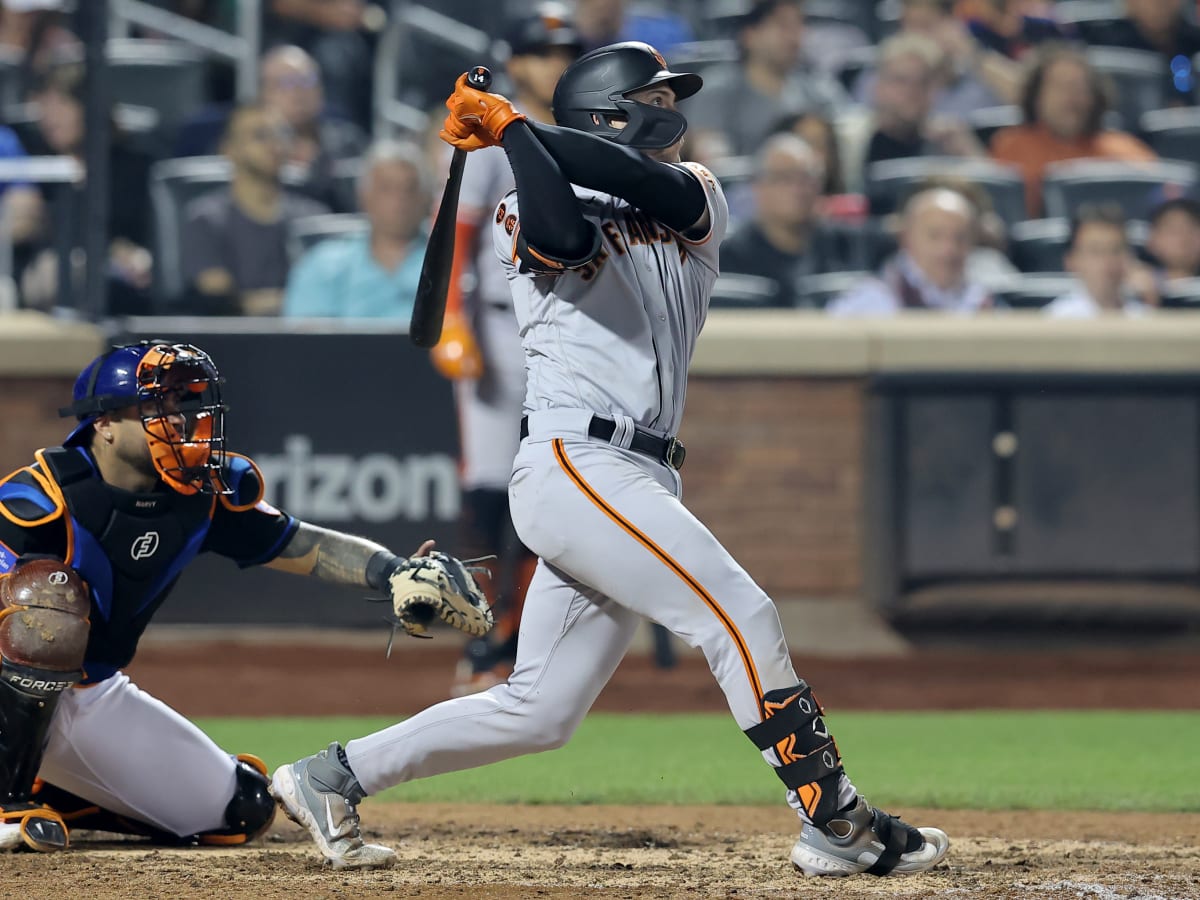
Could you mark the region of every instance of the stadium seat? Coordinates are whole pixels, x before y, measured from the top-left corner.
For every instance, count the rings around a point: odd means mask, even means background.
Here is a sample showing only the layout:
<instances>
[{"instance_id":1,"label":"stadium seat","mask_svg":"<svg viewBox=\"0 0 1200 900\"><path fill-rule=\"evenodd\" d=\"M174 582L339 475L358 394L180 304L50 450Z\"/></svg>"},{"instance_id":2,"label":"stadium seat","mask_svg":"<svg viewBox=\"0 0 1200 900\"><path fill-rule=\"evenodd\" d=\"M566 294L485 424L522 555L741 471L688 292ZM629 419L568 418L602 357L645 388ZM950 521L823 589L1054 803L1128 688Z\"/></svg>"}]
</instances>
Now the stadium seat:
<instances>
[{"instance_id":1,"label":"stadium seat","mask_svg":"<svg viewBox=\"0 0 1200 900\"><path fill-rule=\"evenodd\" d=\"M853 47L843 54L832 72L848 93L853 94L858 81L866 71L874 70L878 54L878 48L874 46Z\"/></svg>"},{"instance_id":2,"label":"stadium seat","mask_svg":"<svg viewBox=\"0 0 1200 900\"><path fill-rule=\"evenodd\" d=\"M1047 217L1069 218L1082 203L1119 203L1129 218L1141 218L1145 214L1152 192L1166 185L1189 187L1197 182L1197 170L1193 164L1177 161L1163 161L1152 163L1130 163L1097 159L1084 159L1055 163L1047 166L1043 184L1044 207Z\"/></svg>"},{"instance_id":3,"label":"stadium seat","mask_svg":"<svg viewBox=\"0 0 1200 900\"><path fill-rule=\"evenodd\" d=\"M1070 231L1069 219L1061 218L1029 220L1016 224L1009 231L1010 258L1023 273L1046 273L1063 271ZM1149 230L1146 222L1131 219L1127 224L1126 233L1128 242L1135 255L1143 254Z\"/></svg>"},{"instance_id":4,"label":"stadium seat","mask_svg":"<svg viewBox=\"0 0 1200 900\"><path fill-rule=\"evenodd\" d=\"M181 268L181 236L186 206L191 200L230 182L230 163L222 156L207 157L193 157L160 161L152 166L150 176L150 192L153 224L154 288L159 304L174 304L183 292L184 286Z\"/></svg>"},{"instance_id":5,"label":"stadium seat","mask_svg":"<svg viewBox=\"0 0 1200 900\"><path fill-rule=\"evenodd\" d=\"M1120 114L1125 131L1138 132L1142 113L1147 110L1161 109L1164 105L1164 62L1160 55L1152 52L1105 46L1092 46L1087 49L1087 59L1098 70L1113 80L1117 90L1116 111Z\"/></svg>"},{"instance_id":6,"label":"stadium seat","mask_svg":"<svg viewBox=\"0 0 1200 900\"><path fill-rule=\"evenodd\" d=\"M732 308L741 309L770 308L779 306L778 287L774 280L760 276L739 274L722 274L716 279L711 296L710 308Z\"/></svg>"},{"instance_id":7,"label":"stadium seat","mask_svg":"<svg viewBox=\"0 0 1200 900\"><path fill-rule=\"evenodd\" d=\"M1200 158L1200 109L1193 107L1179 107L1151 111L1144 114L1141 121L1142 131L1153 148L1164 159L1194 161Z\"/></svg>"},{"instance_id":8,"label":"stadium seat","mask_svg":"<svg viewBox=\"0 0 1200 900\"><path fill-rule=\"evenodd\" d=\"M730 39L714 39L679 44L671 53L670 65L674 70L695 72L706 78L714 70L734 64L738 61L739 54L736 42Z\"/></svg>"},{"instance_id":9,"label":"stadium seat","mask_svg":"<svg viewBox=\"0 0 1200 900\"><path fill-rule=\"evenodd\" d=\"M336 203L335 209L359 211L357 183L363 171L364 162L361 158L337 160L333 165L333 191Z\"/></svg>"},{"instance_id":10,"label":"stadium seat","mask_svg":"<svg viewBox=\"0 0 1200 900\"><path fill-rule=\"evenodd\" d=\"M288 249L290 258L294 262L318 244L327 239L363 234L369 231L369 224L364 216L357 214L328 214L299 218L289 224Z\"/></svg>"},{"instance_id":11,"label":"stadium seat","mask_svg":"<svg viewBox=\"0 0 1200 900\"><path fill-rule=\"evenodd\" d=\"M151 108L157 113L160 128L168 137L182 121L205 103L207 96L205 58L197 51L178 42L131 39L113 39L108 42L107 51L112 98L115 102Z\"/></svg>"},{"instance_id":12,"label":"stadium seat","mask_svg":"<svg viewBox=\"0 0 1200 900\"><path fill-rule=\"evenodd\" d=\"M1173 282L1163 291L1161 304L1163 308L1172 309L1184 309L1196 311L1200 311L1200 277Z\"/></svg>"},{"instance_id":13,"label":"stadium seat","mask_svg":"<svg viewBox=\"0 0 1200 900\"><path fill-rule=\"evenodd\" d=\"M867 271L847 271L807 276L801 279L797 293L796 307L823 309L830 301L844 293L863 280L874 277L874 273Z\"/></svg>"},{"instance_id":14,"label":"stadium seat","mask_svg":"<svg viewBox=\"0 0 1200 900\"><path fill-rule=\"evenodd\" d=\"M873 212L889 212L898 208L910 194L929 178L937 176L953 176L975 183L986 190L992 201L996 213L1009 225L1026 218L1023 178L1015 167L980 158L940 157L914 157L877 162L868 166L866 173L866 190Z\"/></svg>"},{"instance_id":15,"label":"stadium seat","mask_svg":"<svg viewBox=\"0 0 1200 900\"><path fill-rule=\"evenodd\" d=\"M1101 37L1111 21L1122 16L1124 11L1124 4L1118 0L1058 0L1053 6L1053 17L1058 24L1069 30L1074 30L1082 40L1088 43L1095 43L1097 38Z\"/></svg>"},{"instance_id":16,"label":"stadium seat","mask_svg":"<svg viewBox=\"0 0 1200 900\"><path fill-rule=\"evenodd\" d=\"M972 110L967 116L967 121L977 137L984 147L989 147L994 134L1002 128L1018 125L1023 122L1023 115L1019 106L1013 105L1003 105Z\"/></svg>"},{"instance_id":17,"label":"stadium seat","mask_svg":"<svg viewBox=\"0 0 1200 900\"><path fill-rule=\"evenodd\" d=\"M1072 290L1075 284L1074 277L1059 272L1025 274L1014 278L1005 286L994 291L994 298L997 306L1015 309L1038 309Z\"/></svg>"}]
</instances>

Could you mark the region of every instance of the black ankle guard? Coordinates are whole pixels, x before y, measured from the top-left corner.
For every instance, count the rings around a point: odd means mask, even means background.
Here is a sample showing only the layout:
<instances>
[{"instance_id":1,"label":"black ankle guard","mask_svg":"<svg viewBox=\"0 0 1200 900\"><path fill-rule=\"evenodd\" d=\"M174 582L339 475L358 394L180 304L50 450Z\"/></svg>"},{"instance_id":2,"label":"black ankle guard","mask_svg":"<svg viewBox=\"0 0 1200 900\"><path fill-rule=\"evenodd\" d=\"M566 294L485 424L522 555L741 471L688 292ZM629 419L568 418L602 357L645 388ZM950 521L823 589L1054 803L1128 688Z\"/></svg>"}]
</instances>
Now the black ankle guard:
<instances>
[{"instance_id":1,"label":"black ankle guard","mask_svg":"<svg viewBox=\"0 0 1200 900\"><path fill-rule=\"evenodd\" d=\"M766 719L744 732L761 751L774 750L779 762L775 772L787 788L796 791L805 812L814 825L822 826L837 814L840 775L843 771L840 754L824 723L823 712L807 684L802 681L797 686L768 692L761 698Z\"/></svg>"}]
</instances>

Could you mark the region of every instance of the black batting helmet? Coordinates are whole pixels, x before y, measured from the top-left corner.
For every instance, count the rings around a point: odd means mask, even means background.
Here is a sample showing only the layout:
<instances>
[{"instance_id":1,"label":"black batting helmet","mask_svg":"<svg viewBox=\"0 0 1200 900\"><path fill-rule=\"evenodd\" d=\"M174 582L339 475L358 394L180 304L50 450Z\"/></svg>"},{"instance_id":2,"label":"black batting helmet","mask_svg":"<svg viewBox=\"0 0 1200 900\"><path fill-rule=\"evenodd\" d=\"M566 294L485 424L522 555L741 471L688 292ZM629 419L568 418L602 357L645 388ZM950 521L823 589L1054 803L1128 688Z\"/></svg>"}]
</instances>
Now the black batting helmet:
<instances>
[{"instance_id":1,"label":"black batting helmet","mask_svg":"<svg viewBox=\"0 0 1200 900\"><path fill-rule=\"evenodd\" d=\"M670 84L678 101L692 96L701 89L703 82L698 74L671 72L661 54L649 44L631 41L601 47L582 56L568 67L556 85L552 107L557 124L604 137L617 143L643 149L662 149L670 146L681 138L687 127L686 119L678 112L628 100L627 94L658 84ZM610 122L614 118L624 119L625 127L616 127Z\"/></svg>"}]
</instances>

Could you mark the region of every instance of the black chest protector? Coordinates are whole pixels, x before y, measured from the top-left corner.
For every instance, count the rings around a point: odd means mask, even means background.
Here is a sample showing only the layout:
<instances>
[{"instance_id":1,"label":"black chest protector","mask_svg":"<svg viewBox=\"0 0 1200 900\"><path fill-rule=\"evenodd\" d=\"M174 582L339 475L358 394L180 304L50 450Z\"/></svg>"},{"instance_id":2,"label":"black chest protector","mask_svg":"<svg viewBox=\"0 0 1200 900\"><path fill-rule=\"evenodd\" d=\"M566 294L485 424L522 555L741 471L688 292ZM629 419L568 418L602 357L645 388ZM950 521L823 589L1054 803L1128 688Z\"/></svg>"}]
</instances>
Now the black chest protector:
<instances>
[{"instance_id":1,"label":"black chest protector","mask_svg":"<svg viewBox=\"0 0 1200 900\"><path fill-rule=\"evenodd\" d=\"M203 495L187 496L173 492L133 493L105 484L98 476L86 455L75 448L55 448L43 454L50 475L61 489L66 508L69 563L81 574L92 590L91 630L84 663L85 683L103 680L131 661L142 633L185 567L198 554L211 524L216 498Z\"/></svg>"}]
</instances>

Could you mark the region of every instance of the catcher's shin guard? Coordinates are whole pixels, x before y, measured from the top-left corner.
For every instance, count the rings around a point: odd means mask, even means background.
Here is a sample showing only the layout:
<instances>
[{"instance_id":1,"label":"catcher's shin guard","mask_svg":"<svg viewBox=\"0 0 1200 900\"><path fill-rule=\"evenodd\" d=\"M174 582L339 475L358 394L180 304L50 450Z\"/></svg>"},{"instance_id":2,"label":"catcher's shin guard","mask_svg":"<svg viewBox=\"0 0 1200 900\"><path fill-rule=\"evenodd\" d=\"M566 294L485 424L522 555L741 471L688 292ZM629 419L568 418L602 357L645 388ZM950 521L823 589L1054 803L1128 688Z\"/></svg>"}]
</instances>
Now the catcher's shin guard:
<instances>
[{"instance_id":1,"label":"catcher's shin guard","mask_svg":"<svg viewBox=\"0 0 1200 900\"><path fill-rule=\"evenodd\" d=\"M806 815L817 827L825 824L837 813L839 784L843 768L836 744L825 726L823 711L806 683L801 681L797 686L767 692L763 697L762 704L766 718L744 732L761 751L773 751L778 761L775 771L785 786L796 792Z\"/></svg>"},{"instance_id":2,"label":"catcher's shin guard","mask_svg":"<svg viewBox=\"0 0 1200 900\"><path fill-rule=\"evenodd\" d=\"M42 805L33 796L35 778L40 767L49 726L62 693L79 681L88 632L89 597L81 579L72 569L54 558L21 558L9 574L0 577L0 848L26 847L44 851L65 849L70 839L59 813Z\"/></svg>"}]
</instances>

